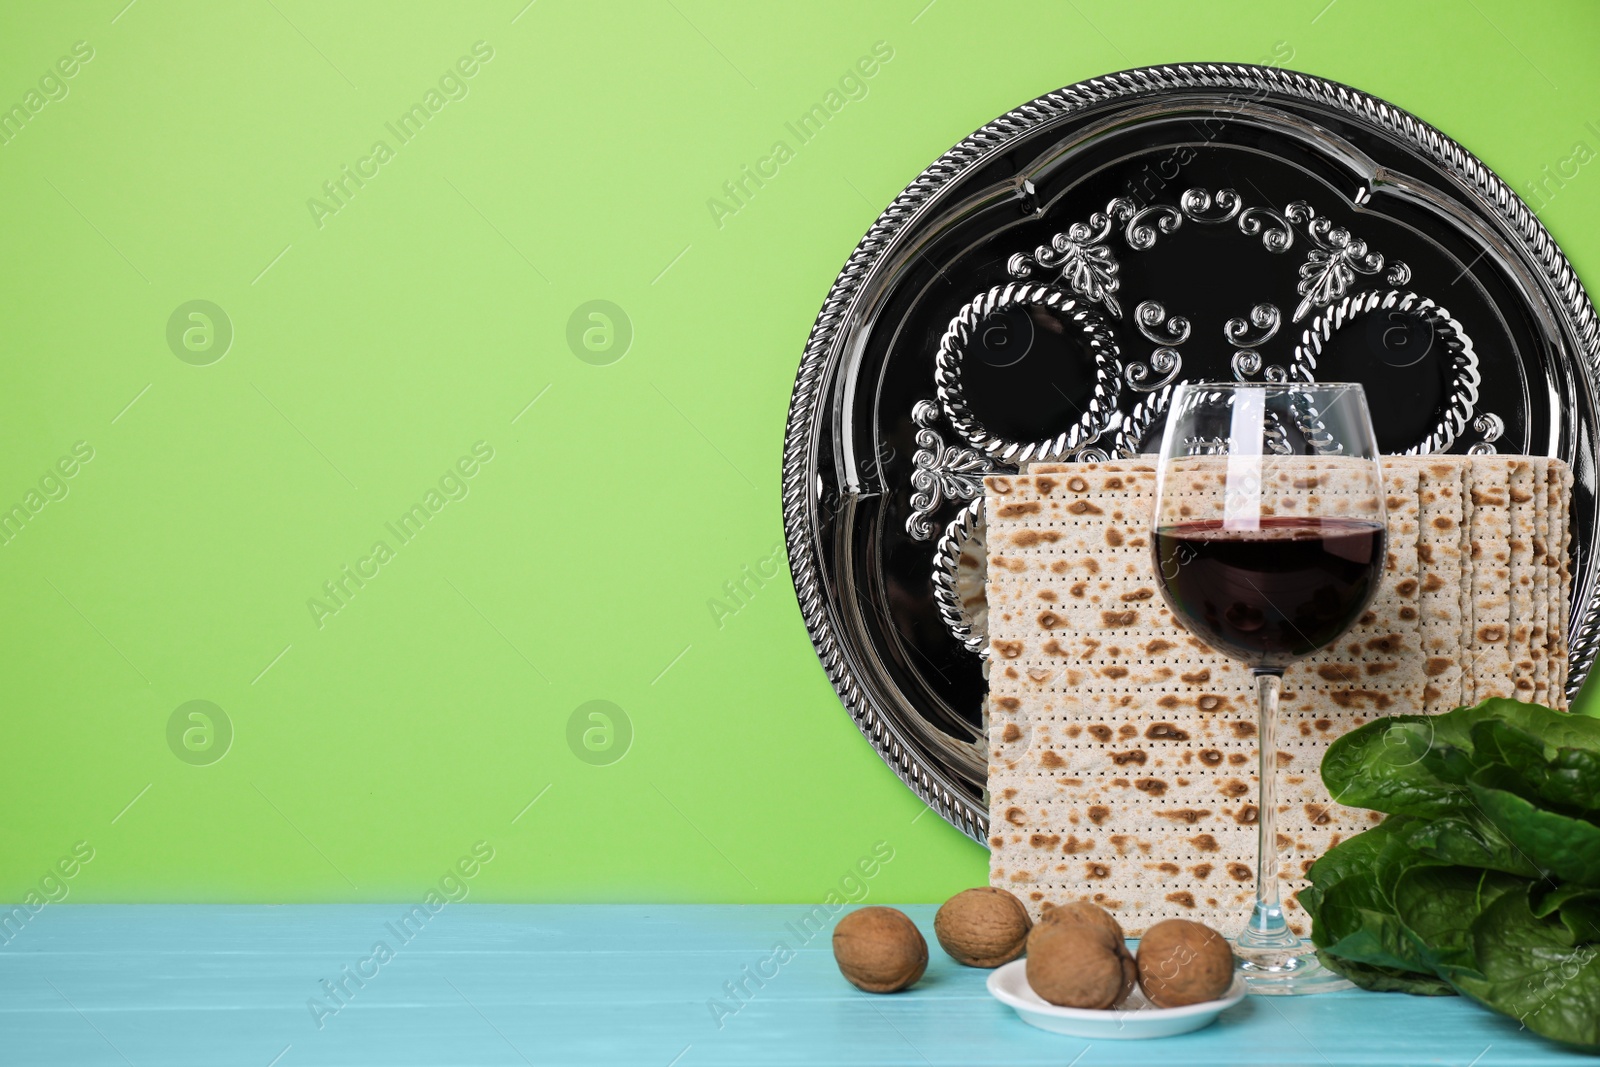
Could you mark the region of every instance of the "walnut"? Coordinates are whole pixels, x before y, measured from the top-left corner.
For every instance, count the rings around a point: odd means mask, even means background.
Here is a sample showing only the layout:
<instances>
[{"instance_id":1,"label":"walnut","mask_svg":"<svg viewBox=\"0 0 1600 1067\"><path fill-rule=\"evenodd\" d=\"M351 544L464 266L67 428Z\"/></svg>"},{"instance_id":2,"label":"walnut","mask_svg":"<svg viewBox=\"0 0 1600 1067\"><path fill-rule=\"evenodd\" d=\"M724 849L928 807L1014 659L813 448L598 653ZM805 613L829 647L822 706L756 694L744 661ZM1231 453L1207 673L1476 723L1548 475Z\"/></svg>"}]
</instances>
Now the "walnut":
<instances>
[{"instance_id":1,"label":"walnut","mask_svg":"<svg viewBox=\"0 0 1600 1067\"><path fill-rule=\"evenodd\" d=\"M1121 957L1104 931L1087 923L1073 922L1045 922L1034 927L1027 940L1026 977L1033 991L1050 1003L1073 1008L1104 1009L1112 1007L1121 996L1124 984L1124 971Z\"/></svg>"},{"instance_id":2,"label":"walnut","mask_svg":"<svg viewBox=\"0 0 1600 1067\"><path fill-rule=\"evenodd\" d=\"M1105 909L1088 901L1074 901L1063 905L1046 905L1040 920L1041 924L1078 924L1090 926L1102 932L1121 959L1123 974L1123 984L1116 1003L1121 1003L1134 989L1137 977L1137 967L1134 957L1127 951L1125 934L1115 917Z\"/></svg>"},{"instance_id":3,"label":"walnut","mask_svg":"<svg viewBox=\"0 0 1600 1067\"><path fill-rule=\"evenodd\" d=\"M1171 919L1156 924L1146 932L1140 942L1137 960L1140 985L1150 1001L1158 1007L1177 1007L1218 999L1225 994L1233 982L1234 960L1229 945L1219 933L1204 924L1182 919Z\"/></svg>"},{"instance_id":4,"label":"walnut","mask_svg":"<svg viewBox=\"0 0 1600 1067\"><path fill-rule=\"evenodd\" d=\"M960 964L971 967L994 968L1018 958L1022 953L1033 924L1024 905L1012 894L1000 888L980 887L963 891L951 898L938 910L934 922L936 938L945 951Z\"/></svg>"},{"instance_id":5,"label":"walnut","mask_svg":"<svg viewBox=\"0 0 1600 1067\"><path fill-rule=\"evenodd\" d=\"M893 908L874 906L859 909L845 916L836 924L832 937L833 952L841 973L856 987L869 993L893 993L909 987L923 975L928 961L927 944L914 923L903 913Z\"/></svg>"},{"instance_id":6,"label":"walnut","mask_svg":"<svg viewBox=\"0 0 1600 1067\"><path fill-rule=\"evenodd\" d=\"M1125 940L1125 935L1117 919L1105 909L1088 901L1073 901L1059 905L1045 903L1040 922L1045 923L1070 922L1087 924L1101 929L1121 945Z\"/></svg>"}]
</instances>

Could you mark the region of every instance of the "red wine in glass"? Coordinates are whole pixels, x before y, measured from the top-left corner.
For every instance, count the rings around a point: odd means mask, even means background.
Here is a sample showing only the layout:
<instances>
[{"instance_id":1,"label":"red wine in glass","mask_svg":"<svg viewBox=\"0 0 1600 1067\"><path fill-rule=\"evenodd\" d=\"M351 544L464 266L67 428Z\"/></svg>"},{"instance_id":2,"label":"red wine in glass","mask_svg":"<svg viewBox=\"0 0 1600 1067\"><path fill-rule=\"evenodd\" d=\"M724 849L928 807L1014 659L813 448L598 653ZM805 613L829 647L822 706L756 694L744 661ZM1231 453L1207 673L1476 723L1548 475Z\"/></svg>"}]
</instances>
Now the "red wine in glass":
<instances>
[{"instance_id":1,"label":"red wine in glass","mask_svg":"<svg viewBox=\"0 0 1600 1067\"><path fill-rule=\"evenodd\" d=\"M1284 667L1333 643L1354 624L1375 593L1383 569L1384 529L1378 524L1345 518L1266 516L1252 529L1230 529L1218 518L1155 528L1152 532L1155 557L1173 611L1190 631L1216 650L1254 666Z\"/></svg>"},{"instance_id":2,"label":"red wine in glass","mask_svg":"<svg viewBox=\"0 0 1600 1067\"><path fill-rule=\"evenodd\" d=\"M1156 510L1150 529L1156 582L1176 621L1206 645L1246 665L1254 677L1257 701L1256 901L1242 931L1233 938L1238 968L1252 994L1299 994L1349 988L1349 982L1320 966L1313 948L1291 930L1280 893L1276 790L1278 698L1284 668L1335 644L1357 623L1377 592L1385 564L1385 499L1380 461L1363 390L1353 383L1281 382L1182 382L1171 393L1160 458Z\"/></svg>"}]
</instances>

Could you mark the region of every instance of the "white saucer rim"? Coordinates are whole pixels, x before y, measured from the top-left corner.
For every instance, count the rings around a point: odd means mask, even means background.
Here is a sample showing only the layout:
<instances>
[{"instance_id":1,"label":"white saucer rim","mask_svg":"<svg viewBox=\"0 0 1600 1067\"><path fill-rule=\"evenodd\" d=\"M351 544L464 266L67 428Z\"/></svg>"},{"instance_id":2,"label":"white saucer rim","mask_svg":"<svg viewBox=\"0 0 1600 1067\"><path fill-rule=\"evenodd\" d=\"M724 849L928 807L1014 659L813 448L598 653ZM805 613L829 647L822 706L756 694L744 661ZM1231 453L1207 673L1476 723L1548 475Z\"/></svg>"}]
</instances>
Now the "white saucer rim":
<instances>
[{"instance_id":1,"label":"white saucer rim","mask_svg":"<svg viewBox=\"0 0 1600 1067\"><path fill-rule=\"evenodd\" d=\"M1042 1000L1035 1002L1022 999L1005 986L1013 974L1019 976L1022 985L1027 986L1024 957L1003 965L991 972L986 981L987 990L996 999L1017 1011L1070 1020L1101 1021L1119 1015L1132 1019L1147 1020L1152 1022L1181 1019L1206 1014L1215 1015L1241 1002L1249 991L1244 976L1236 975L1225 997L1174 1008L1102 1009L1088 1009L1059 1006Z\"/></svg>"}]
</instances>

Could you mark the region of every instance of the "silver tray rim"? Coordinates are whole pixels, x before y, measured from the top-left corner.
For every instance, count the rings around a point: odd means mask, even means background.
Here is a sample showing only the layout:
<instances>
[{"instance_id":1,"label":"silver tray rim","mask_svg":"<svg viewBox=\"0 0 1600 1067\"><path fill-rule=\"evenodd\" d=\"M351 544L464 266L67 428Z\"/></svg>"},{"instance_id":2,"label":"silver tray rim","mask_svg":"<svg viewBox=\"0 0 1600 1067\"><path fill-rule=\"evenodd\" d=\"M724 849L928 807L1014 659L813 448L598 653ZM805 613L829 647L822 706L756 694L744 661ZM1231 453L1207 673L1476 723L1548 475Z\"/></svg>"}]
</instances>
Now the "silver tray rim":
<instances>
[{"instance_id":1,"label":"silver tray rim","mask_svg":"<svg viewBox=\"0 0 1600 1067\"><path fill-rule=\"evenodd\" d=\"M1135 68L1087 79L1045 94L996 118L955 145L927 167L883 211L849 256L825 299L804 348L789 407L782 467L782 498L786 548L796 594L812 644L840 700L855 724L894 773L942 819L987 848L988 812L980 801L966 795L945 770L918 757L895 722L871 701L838 638L825 596L818 550L806 534L817 505L810 490L816 479L813 445L825 373L836 354L836 340L851 321L851 309L867 278L922 206L953 181L1018 138L1070 118L1077 111L1120 98L1183 90L1255 90L1278 93L1335 109L1400 138L1450 173L1501 222L1540 268L1581 351L1582 366L1591 394L1600 375L1600 319L1573 267L1546 228L1513 190L1469 150L1418 117L1373 95L1332 80L1282 68L1230 63L1181 63ZM1576 693L1600 652L1600 582L1577 610L1569 644L1571 668L1570 692Z\"/></svg>"}]
</instances>

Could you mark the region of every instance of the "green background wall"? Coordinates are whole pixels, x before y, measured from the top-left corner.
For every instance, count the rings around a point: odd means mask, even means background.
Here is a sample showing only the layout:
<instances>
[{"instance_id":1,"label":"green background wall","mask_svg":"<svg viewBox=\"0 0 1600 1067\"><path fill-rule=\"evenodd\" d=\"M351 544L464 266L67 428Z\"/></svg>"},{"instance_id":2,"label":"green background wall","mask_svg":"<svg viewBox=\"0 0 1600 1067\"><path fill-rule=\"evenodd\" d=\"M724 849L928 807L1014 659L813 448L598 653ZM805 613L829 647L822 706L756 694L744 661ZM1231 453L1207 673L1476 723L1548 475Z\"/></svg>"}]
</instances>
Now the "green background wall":
<instances>
[{"instance_id":1,"label":"green background wall","mask_svg":"<svg viewBox=\"0 0 1600 1067\"><path fill-rule=\"evenodd\" d=\"M72 901L290 901L417 898L480 840L494 851L469 884L473 900L816 900L881 841L894 852L869 887L874 900L934 900L986 877L986 854L924 810L853 729L815 660L783 571L730 616L708 603L780 547L779 458L788 393L807 330L838 268L883 205L945 148L999 113L1062 84L1135 65L1188 60L1270 61L1354 84L1412 110L1467 144L1521 191L1547 172L1575 175L1531 200L1586 277L1600 274L1600 75L1600 9L1585 0L1404 5L1388 1L1003 5L958 0L741 5L655 0L608 7L554 0L462 4L97 2L7 6L0 16L0 108L23 104L61 57L93 52L0 147L0 509L44 503L0 548L5 691L0 734L0 899L19 900L82 841L94 854L66 884ZM880 41L893 59L735 215L707 203ZM612 301L632 327L598 355L568 343L568 320L590 300ZM567 728L577 708L598 699L623 709L608 750L592 753ZM443 106L407 141L388 130L478 43L479 63L440 90ZM387 529L433 489L445 503L407 543ZM336 602L322 590L347 565L373 576ZM187 318L194 300L212 301L232 325L225 354L218 316ZM180 706L210 701L212 733Z\"/></svg>"}]
</instances>

